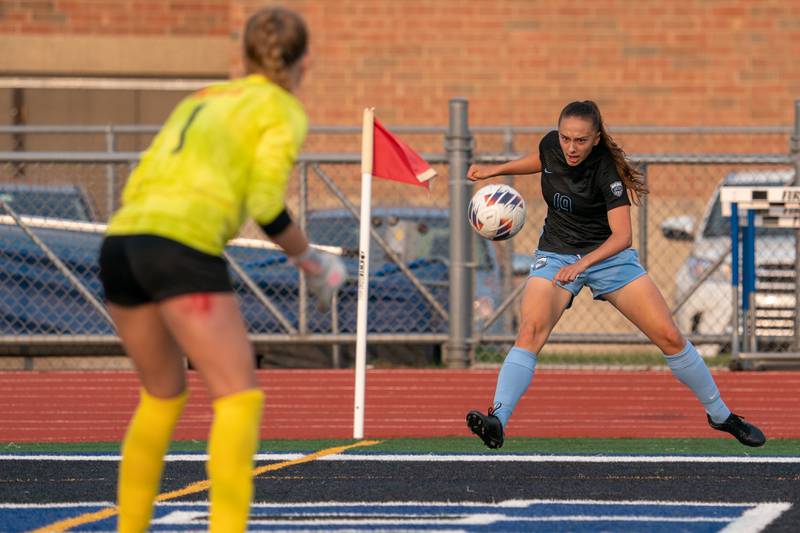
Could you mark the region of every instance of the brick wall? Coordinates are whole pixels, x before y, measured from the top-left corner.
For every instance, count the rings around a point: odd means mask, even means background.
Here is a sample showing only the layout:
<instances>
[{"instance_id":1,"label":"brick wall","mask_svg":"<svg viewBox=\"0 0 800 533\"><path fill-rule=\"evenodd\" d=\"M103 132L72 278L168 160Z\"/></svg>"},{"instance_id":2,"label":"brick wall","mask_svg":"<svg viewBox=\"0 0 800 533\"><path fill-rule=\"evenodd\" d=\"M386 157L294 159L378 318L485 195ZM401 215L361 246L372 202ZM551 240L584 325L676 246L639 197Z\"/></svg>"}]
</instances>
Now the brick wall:
<instances>
[{"instance_id":1,"label":"brick wall","mask_svg":"<svg viewBox=\"0 0 800 533\"><path fill-rule=\"evenodd\" d=\"M229 31L230 0L0 0L0 33L110 35L226 35Z\"/></svg>"},{"instance_id":2,"label":"brick wall","mask_svg":"<svg viewBox=\"0 0 800 533\"><path fill-rule=\"evenodd\" d=\"M718 125L792 124L794 99L800 98L800 2L783 0L676 0L671 2L606 0L570 4L531 0L284 0L280 3L303 13L310 25L315 66L300 93L315 124L358 124L362 107L373 104L385 123L439 125L447 122L447 100L457 95L469 98L471 124L552 124L562 106L571 99L596 99L610 124ZM231 71L237 72L239 53L234 39L246 15L268 2L252 0L29 0L19 1L1 0L0 5L0 36L10 33L47 36L68 34L234 36L229 39Z\"/></svg>"},{"instance_id":3,"label":"brick wall","mask_svg":"<svg viewBox=\"0 0 800 533\"><path fill-rule=\"evenodd\" d=\"M404 0L299 0L282 2L306 15L312 32L315 67L302 93L315 123L355 123L364 105L375 105L386 123L445 124L447 119L447 100L455 95L469 98L471 124L550 124L567 101L590 98L598 102L608 122L620 124L791 124L793 117L793 100L800 97L800 2L783 0L731 1L710 0L642 1L599 0L566 4L548 1ZM239 0L236 10L250 11L264 2Z\"/></svg>"}]
</instances>

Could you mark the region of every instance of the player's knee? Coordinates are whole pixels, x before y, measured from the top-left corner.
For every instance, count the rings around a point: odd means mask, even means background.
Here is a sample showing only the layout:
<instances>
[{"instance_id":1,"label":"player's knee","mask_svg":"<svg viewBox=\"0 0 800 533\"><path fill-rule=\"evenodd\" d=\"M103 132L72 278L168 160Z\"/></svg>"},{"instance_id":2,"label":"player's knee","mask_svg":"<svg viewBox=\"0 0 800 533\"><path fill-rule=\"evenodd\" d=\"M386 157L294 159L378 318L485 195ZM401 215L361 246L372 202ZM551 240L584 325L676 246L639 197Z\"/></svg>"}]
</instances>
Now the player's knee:
<instances>
[{"instance_id":1,"label":"player's knee","mask_svg":"<svg viewBox=\"0 0 800 533\"><path fill-rule=\"evenodd\" d=\"M523 318L521 322L516 344L521 347L530 347L528 346L543 344L545 339L542 338L547 336L546 329L538 321L529 319Z\"/></svg>"},{"instance_id":2,"label":"player's knee","mask_svg":"<svg viewBox=\"0 0 800 533\"><path fill-rule=\"evenodd\" d=\"M683 350L686 344L686 340L678 329L673 324L669 327L664 328L661 334L661 340L659 344L662 349L665 353L677 353Z\"/></svg>"}]
</instances>

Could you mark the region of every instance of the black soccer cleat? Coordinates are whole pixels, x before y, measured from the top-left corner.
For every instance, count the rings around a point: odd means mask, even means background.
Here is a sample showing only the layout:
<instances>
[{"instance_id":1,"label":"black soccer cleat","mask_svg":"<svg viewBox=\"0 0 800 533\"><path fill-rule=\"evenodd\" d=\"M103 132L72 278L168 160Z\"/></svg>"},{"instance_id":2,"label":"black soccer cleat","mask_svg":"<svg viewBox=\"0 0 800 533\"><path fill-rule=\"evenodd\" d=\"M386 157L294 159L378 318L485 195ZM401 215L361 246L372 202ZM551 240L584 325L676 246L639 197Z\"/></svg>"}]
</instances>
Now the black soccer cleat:
<instances>
[{"instance_id":1,"label":"black soccer cleat","mask_svg":"<svg viewBox=\"0 0 800 533\"><path fill-rule=\"evenodd\" d=\"M474 434L481 438L484 443L488 448L493 449L501 448L504 442L504 438L502 424L498 418L493 414L494 408L489 408L487 416L478 411L471 411L467 414L466 419L467 425Z\"/></svg>"},{"instance_id":2,"label":"black soccer cleat","mask_svg":"<svg viewBox=\"0 0 800 533\"><path fill-rule=\"evenodd\" d=\"M717 430L727 432L734 436L739 442L747 446L756 447L764 446L766 438L762 431L754 425L747 422L741 417L732 412L727 419L721 423L715 423L708 414L707 417L710 427Z\"/></svg>"}]
</instances>

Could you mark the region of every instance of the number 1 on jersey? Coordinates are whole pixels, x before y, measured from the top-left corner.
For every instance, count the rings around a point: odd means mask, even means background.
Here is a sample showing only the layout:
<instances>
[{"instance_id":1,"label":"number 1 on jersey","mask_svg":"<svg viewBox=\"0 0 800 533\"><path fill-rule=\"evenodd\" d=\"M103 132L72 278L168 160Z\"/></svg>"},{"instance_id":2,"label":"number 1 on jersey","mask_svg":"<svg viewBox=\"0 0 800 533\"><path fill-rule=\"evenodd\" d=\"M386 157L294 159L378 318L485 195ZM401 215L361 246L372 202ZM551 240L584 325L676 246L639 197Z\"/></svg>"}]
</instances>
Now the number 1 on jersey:
<instances>
[{"instance_id":1,"label":"number 1 on jersey","mask_svg":"<svg viewBox=\"0 0 800 533\"><path fill-rule=\"evenodd\" d=\"M172 152L174 154L179 152L182 148L184 144L187 131L190 126L200 111L205 105L205 103L201 103L196 106L192 111L189 116L180 133L179 142Z\"/></svg>"}]
</instances>

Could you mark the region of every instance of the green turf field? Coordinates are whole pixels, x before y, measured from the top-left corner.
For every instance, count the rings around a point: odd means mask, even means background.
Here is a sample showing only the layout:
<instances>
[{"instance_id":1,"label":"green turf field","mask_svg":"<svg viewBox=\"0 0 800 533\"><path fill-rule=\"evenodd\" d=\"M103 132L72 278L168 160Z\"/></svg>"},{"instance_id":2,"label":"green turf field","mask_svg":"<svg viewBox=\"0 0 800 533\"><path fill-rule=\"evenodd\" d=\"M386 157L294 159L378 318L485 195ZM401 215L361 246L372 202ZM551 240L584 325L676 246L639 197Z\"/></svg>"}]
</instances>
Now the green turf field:
<instances>
[{"instance_id":1,"label":"green turf field","mask_svg":"<svg viewBox=\"0 0 800 533\"><path fill-rule=\"evenodd\" d=\"M682 455L800 456L800 439L770 439L763 448L748 448L731 439L589 439L514 438L507 440L502 450L488 450L477 438L465 437L447 438L401 439L383 439L377 444L352 450L347 453L428 453L547 454L580 454L591 455L614 454L669 455ZM93 442L84 443L0 443L0 454L29 453L119 453L119 442ZM336 446L351 444L355 440L264 440L260 447L260 452L311 452ZM206 447L205 441L177 441L170 448L170 452L204 452Z\"/></svg>"}]
</instances>

